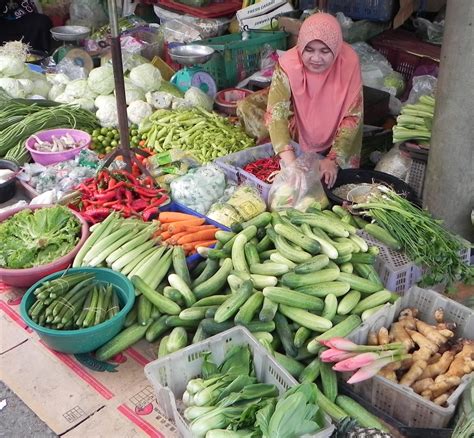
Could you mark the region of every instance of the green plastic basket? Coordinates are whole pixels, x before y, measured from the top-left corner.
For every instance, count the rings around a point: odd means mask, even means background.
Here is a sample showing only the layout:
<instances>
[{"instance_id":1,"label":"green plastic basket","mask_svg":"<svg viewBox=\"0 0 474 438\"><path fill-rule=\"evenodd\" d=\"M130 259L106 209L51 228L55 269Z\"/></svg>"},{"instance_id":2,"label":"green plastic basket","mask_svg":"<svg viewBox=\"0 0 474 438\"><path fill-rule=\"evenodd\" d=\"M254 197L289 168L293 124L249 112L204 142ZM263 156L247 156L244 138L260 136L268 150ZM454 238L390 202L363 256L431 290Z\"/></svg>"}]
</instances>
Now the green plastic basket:
<instances>
[{"instance_id":1,"label":"green plastic basket","mask_svg":"<svg viewBox=\"0 0 474 438\"><path fill-rule=\"evenodd\" d=\"M287 33L279 31L256 31L247 31L249 38L243 41L241 32L193 42L195 44L206 45L215 49L217 53L213 56L211 60L201 66L202 68L213 76L219 89L232 87L247 77L259 70L262 52L267 44L274 49L285 50L287 46Z\"/></svg>"}]
</instances>

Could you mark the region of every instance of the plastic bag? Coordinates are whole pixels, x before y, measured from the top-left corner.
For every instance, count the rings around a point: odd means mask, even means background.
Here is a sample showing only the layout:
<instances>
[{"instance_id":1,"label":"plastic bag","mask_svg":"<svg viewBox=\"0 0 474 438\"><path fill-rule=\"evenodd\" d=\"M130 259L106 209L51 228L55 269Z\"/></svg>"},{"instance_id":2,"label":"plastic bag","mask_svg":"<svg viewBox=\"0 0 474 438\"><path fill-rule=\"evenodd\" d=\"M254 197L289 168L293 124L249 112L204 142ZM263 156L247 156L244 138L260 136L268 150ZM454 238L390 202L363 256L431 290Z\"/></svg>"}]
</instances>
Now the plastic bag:
<instances>
[{"instance_id":1,"label":"plastic bag","mask_svg":"<svg viewBox=\"0 0 474 438\"><path fill-rule=\"evenodd\" d=\"M341 26L344 41L348 43L352 43L364 41L368 41L390 27L390 23L374 22L367 20L359 20L354 22L352 19L346 16L341 12L337 12L336 16Z\"/></svg>"},{"instance_id":2,"label":"plastic bag","mask_svg":"<svg viewBox=\"0 0 474 438\"><path fill-rule=\"evenodd\" d=\"M382 157L378 162L375 168L376 171L380 171L397 177L402 180L405 180L412 163L412 160L408 154L401 151L400 150L398 145L395 145L385 154Z\"/></svg>"},{"instance_id":3,"label":"plastic bag","mask_svg":"<svg viewBox=\"0 0 474 438\"><path fill-rule=\"evenodd\" d=\"M317 154L311 153L304 153L297 158L294 163L288 166L283 166L273 183L269 193L269 204L271 210L280 210L291 207L299 210L304 211L312 204L317 202L322 205L327 205L328 201L320 180L319 165L319 158Z\"/></svg>"},{"instance_id":4,"label":"plastic bag","mask_svg":"<svg viewBox=\"0 0 474 438\"><path fill-rule=\"evenodd\" d=\"M444 20L437 22L431 22L423 17L419 17L413 20L413 24L416 29L416 33L421 39L429 42L433 44L442 44L444 31Z\"/></svg>"},{"instance_id":5,"label":"plastic bag","mask_svg":"<svg viewBox=\"0 0 474 438\"><path fill-rule=\"evenodd\" d=\"M69 10L70 16L70 25L79 25L86 26L90 28L97 28L107 23L108 19L108 16L101 1L97 0L72 0Z\"/></svg>"},{"instance_id":6,"label":"plastic bag","mask_svg":"<svg viewBox=\"0 0 474 438\"><path fill-rule=\"evenodd\" d=\"M260 142L268 138L269 137L269 133L264 121L267 108L268 94L269 88L256 92L237 102L237 107L236 112L245 131L248 135Z\"/></svg>"},{"instance_id":7,"label":"plastic bag","mask_svg":"<svg viewBox=\"0 0 474 438\"><path fill-rule=\"evenodd\" d=\"M86 79L88 75L88 71L84 68L77 64L71 59L67 58L63 58L56 66L56 73L60 73L64 74L71 80L82 79Z\"/></svg>"},{"instance_id":8,"label":"plastic bag","mask_svg":"<svg viewBox=\"0 0 474 438\"><path fill-rule=\"evenodd\" d=\"M410 92L409 96L406 102L408 104L413 104L417 102L421 96L426 95L434 95L436 91L437 82L437 78L430 75L414 76L412 82L412 88Z\"/></svg>"}]
</instances>

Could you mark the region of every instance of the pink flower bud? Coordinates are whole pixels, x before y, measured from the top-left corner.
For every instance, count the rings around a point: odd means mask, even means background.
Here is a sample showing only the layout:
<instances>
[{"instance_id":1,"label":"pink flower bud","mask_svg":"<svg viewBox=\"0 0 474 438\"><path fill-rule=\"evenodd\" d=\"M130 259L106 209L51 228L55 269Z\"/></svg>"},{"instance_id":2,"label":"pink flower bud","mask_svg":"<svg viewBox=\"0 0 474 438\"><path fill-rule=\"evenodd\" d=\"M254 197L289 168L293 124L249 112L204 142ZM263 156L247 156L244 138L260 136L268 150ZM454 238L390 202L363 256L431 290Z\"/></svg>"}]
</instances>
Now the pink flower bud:
<instances>
[{"instance_id":1,"label":"pink flower bud","mask_svg":"<svg viewBox=\"0 0 474 438\"><path fill-rule=\"evenodd\" d=\"M368 352L366 353L362 353L341 361L337 363L333 366L333 370L342 372L347 371L352 371L371 364L381 357L376 353Z\"/></svg>"},{"instance_id":2,"label":"pink flower bud","mask_svg":"<svg viewBox=\"0 0 474 438\"><path fill-rule=\"evenodd\" d=\"M330 349L323 351L320 355L320 359L324 362L338 362L348 358L353 357L356 353L352 352L348 352L341 350L330 348Z\"/></svg>"},{"instance_id":3,"label":"pink flower bud","mask_svg":"<svg viewBox=\"0 0 474 438\"><path fill-rule=\"evenodd\" d=\"M360 346L344 338L340 337L335 337L324 342L324 345L328 347L333 348L340 350L346 351L357 351L358 347Z\"/></svg>"}]
</instances>

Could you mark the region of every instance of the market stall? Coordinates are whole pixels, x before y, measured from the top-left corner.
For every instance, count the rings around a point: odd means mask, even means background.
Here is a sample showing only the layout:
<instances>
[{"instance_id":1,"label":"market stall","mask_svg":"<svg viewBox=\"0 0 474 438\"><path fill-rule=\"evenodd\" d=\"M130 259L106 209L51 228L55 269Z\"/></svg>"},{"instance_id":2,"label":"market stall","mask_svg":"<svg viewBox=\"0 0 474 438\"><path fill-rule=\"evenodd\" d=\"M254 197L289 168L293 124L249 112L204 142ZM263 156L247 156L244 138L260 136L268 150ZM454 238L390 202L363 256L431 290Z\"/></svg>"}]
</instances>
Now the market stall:
<instances>
[{"instance_id":1,"label":"market stall","mask_svg":"<svg viewBox=\"0 0 474 438\"><path fill-rule=\"evenodd\" d=\"M162 437L220 437L441 436L466 437L472 429L472 396L474 389L474 311L441 292L472 281L471 244L445 229L430 213L420 208L421 189L414 175L416 163L428 154L434 113L437 60L424 52L402 61L416 35L387 29L400 13L391 1L368 15L339 1L328 2L328 10L336 15L360 60L366 95L362 169L340 169L332 188L323 182L299 144L293 143L297 165L290 171L275 153L264 122L265 107L248 107L248 97L258 100L259 90L268 86L279 55L293 44L291 38L315 4L265 0L257 3L161 0L153 7L161 23L150 24L135 15L119 19L123 77L118 78L110 55L111 27L89 29L71 46L64 44L37 66L30 64L28 47L17 41L0 46L0 318L5 337L0 347L5 363L29 363L27 377L21 378L25 364L5 372L5 380L57 433L66 436L117 432ZM72 388L69 401L60 387ZM45 394L39 402L32 387ZM116 95L123 84L124 102ZM433 53L440 48L426 41ZM81 31L72 25L67 32Z\"/></svg>"}]
</instances>

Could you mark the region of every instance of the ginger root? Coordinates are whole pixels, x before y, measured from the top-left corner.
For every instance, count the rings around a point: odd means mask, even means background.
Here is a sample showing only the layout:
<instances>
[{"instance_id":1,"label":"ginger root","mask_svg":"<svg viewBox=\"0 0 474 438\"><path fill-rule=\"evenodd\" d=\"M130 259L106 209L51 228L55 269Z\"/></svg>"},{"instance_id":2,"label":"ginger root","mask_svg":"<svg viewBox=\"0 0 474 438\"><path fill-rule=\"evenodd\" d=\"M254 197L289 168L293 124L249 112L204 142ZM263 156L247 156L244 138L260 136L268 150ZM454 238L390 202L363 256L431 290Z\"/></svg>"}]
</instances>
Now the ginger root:
<instances>
[{"instance_id":1,"label":"ginger root","mask_svg":"<svg viewBox=\"0 0 474 438\"><path fill-rule=\"evenodd\" d=\"M416 323L415 319L418 314L418 309L414 308L406 308L401 311L399 317L399 322L407 329L415 330L416 328Z\"/></svg>"},{"instance_id":2,"label":"ginger root","mask_svg":"<svg viewBox=\"0 0 474 438\"><path fill-rule=\"evenodd\" d=\"M398 381L396 374L394 370L386 369L385 370L386 367L383 368L383 369L379 371L378 375L384 377L389 380L393 381L393 382L397 383Z\"/></svg>"},{"instance_id":3,"label":"ginger root","mask_svg":"<svg viewBox=\"0 0 474 438\"><path fill-rule=\"evenodd\" d=\"M407 352L411 351L415 346L415 344L403 325L399 321L392 324L389 332L391 340L395 342L402 342Z\"/></svg>"},{"instance_id":4,"label":"ginger root","mask_svg":"<svg viewBox=\"0 0 474 438\"><path fill-rule=\"evenodd\" d=\"M440 375L435 379L435 383L430 389L432 393L432 399L434 399L445 393L451 389L459 385L461 381L461 378L457 376L452 376Z\"/></svg>"},{"instance_id":5,"label":"ginger root","mask_svg":"<svg viewBox=\"0 0 474 438\"><path fill-rule=\"evenodd\" d=\"M422 374L427 366L427 362L423 360L416 360L412 365L408 371L408 372L403 375L399 383L403 385L411 386Z\"/></svg>"},{"instance_id":6,"label":"ginger root","mask_svg":"<svg viewBox=\"0 0 474 438\"><path fill-rule=\"evenodd\" d=\"M425 379L418 380L412 385L412 389L417 393L420 394L427 390L434 384L434 380L431 378L423 378Z\"/></svg>"},{"instance_id":7,"label":"ginger root","mask_svg":"<svg viewBox=\"0 0 474 438\"><path fill-rule=\"evenodd\" d=\"M427 361L429 366L430 365L435 363L442 357L442 353L441 355L438 351L438 353L432 355L428 361Z\"/></svg>"},{"instance_id":8,"label":"ginger root","mask_svg":"<svg viewBox=\"0 0 474 438\"><path fill-rule=\"evenodd\" d=\"M368 334L368 345L378 345L378 337L376 332L371 330Z\"/></svg>"},{"instance_id":9,"label":"ginger root","mask_svg":"<svg viewBox=\"0 0 474 438\"><path fill-rule=\"evenodd\" d=\"M450 393L445 393L441 395L432 400L434 403L440 406L444 405L448 399L450 395Z\"/></svg>"},{"instance_id":10,"label":"ginger root","mask_svg":"<svg viewBox=\"0 0 474 438\"><path fill-rule=\"evenodd\" d=\"M441 308L436 309L434 313L434 316L435 320L438 324L443 323L444 323L444 309L440 307Z\"/></svg>"},{"instance_id":11,"label":"ginger root","mask_svg":"<svg viewBox=\"0 0 474 438\"><path fill-rule=\"evenodd\" d=\"M427 361L430 359L431 355L437 353L439 349L438 345L434 343L428 339L422 334L418 332L407 329L408 333L415 343L420 347L419 350L415 351L412 356L414 361L418 360L422 360Z\"/></svg>"},{"instance_id":12,"label":"ginger root","mask_svg":"<svg viewBox=\"0 0 474 438\"><path fill-rule=\"evenodd\" d=\"M474 340L465 340L463 343L463 347L461 351L455 355L454 359L451 363L445 375L447 377L454 376L461 377L466 374L468 374L474 370Z\"/></svg>"},{"instance_id":13,"label":"ginger root","mask_svg":"<svg viewBox=\"0 0 474 438\"><path fill-rule=\"evenodd\" d=\"M420 320L416 320L416 329L429 340L434 343L439 347L447 342L448 339L454 336L454 333L450 331L445 329L439 332L436 327L428 324Z\"/></svg>"},{"instance_id":14,"label":"ginger root","mask_svg":"<svg viewBox=\"0 0 474 438\"><path fill-rule=\"evenodd\" d=\"M428 365L419 379L432 378L439 376L437 375L443 374L447 371L455 356L454 352L450 351L445 351L441 357L438 361Z\"/></svg>"},{"instance_id":15,"label":"ginger root","mask_svg":"<svg viewBox=\"0 0 474 438\"><path fill-rule=\"evenodd\" d=\"M378 344L381 345L385 345L389 343L390 341L388 329L385 327L381 327L378 333Z\"/></svg>"},{"instance_id":16,"label":"ginger root","mask_svg":"<svg viewBox=\"0 0 474 438\"><path fill-rule=\"evenodd\" d=\"M424 391L421 394L422 397L428 400L431 400L432 395L432 391L428 389Z\"/></svg>"}]
</instances>

